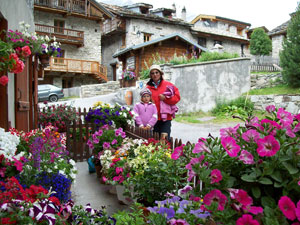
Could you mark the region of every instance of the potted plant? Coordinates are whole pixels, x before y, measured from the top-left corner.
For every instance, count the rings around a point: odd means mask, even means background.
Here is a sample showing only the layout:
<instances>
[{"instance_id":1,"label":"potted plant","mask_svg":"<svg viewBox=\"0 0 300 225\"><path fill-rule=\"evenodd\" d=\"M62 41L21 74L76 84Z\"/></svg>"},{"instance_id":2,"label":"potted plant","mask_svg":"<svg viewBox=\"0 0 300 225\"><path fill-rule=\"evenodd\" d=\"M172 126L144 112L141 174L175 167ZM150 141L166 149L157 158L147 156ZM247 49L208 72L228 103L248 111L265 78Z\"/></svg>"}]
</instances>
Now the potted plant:
<instances>
[{"instance_id":1,"label":"potted plant","mask_svg":"<svg viewBox=\"0 0 300 225\"><path fill-rule=\"evenodd\" d=\"M129 69L125 69L122 74L123 86L124 87L128 87L135 86L136 76L136 75L133 71Z\"/></svg>"}]
</instances>

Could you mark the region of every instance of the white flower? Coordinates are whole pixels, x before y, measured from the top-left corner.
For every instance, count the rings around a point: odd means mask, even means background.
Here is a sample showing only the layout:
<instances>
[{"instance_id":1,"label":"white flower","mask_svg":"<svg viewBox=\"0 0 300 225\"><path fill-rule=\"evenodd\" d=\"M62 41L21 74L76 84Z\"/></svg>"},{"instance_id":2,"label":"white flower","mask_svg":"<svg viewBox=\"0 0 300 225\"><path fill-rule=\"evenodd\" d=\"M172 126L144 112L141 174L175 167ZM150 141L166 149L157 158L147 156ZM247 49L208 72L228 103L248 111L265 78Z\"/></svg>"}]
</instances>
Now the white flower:
<instances>
[{"instance_id":1,"label":"white flower","mask_svg":"<svg viewBox=\"0 0 300 225\"><path fill-rule=\"evenodd\" d=\"M69 162L72 166L75 166L76 164L76 162L72 159L70 159Z\"/></svg>"}]
</instances>

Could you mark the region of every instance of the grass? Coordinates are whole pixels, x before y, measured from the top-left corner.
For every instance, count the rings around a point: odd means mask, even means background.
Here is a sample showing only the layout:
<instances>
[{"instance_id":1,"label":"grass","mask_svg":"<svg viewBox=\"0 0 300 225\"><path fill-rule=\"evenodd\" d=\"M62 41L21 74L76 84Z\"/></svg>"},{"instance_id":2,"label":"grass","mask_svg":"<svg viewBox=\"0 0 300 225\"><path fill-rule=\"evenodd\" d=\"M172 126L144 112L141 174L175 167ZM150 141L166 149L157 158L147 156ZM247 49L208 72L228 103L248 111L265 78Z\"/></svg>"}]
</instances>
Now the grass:
<instances>
[{"instance_id":1,"label":"grass","mask_svg":"<svg viewBox=\"0 0 300 225\"><path fill-rule=\"evenodd\" d=\"M70 96L68 97L64 97L61 99L62 101L72 99L79 98L79 96Z\"/></svg>"},{"instance_id":2,"label":"grass","mask_svg":"<svg viewBox=\"0 0 300 225\"><path fill-rule=\"evenodd\" d=\"M249 95L269 95L273 94L277 95L288 94L300 94L300 88L293 88L288 86L284 84L273 87L271 87L260 89L254 89L249 91L248 94ZM244 93L244 95L247 95L247 93Z\"/></svg>"},{"instance_id":3,"label":"grass","mask_svg":"<svg viewBox=\"0 0 300 225\"><path fill-rule=\"evenodd\" d=\"M215 116L210 112L204 112L201 111L197 112L185 113L176 115L175 119L173 119L177 122L189 124L200 124L211 123L218 124L236 122L241 122L241 120L236 118L232 118L231 116L219 115L221 116ZM265 112L259 111L254 111L253 114L254 115L258 117L260 119L265 118L266 115ZM214 119L207 121L203 121L199 120L199 118L203 118L205 117L214 117Z\"/></svg>"},{"instance_id":4,"label":"grass","mask_svg":"<svg viewBox=\"0 0 300 225\"><path fill-rule=\"evenodd\" d=\"M258 72L251 72L251 75L264 75L275 74L279 74L282 72L278 71L271 72L269 71L262 71Z\"/></svg>"}]
</instances>

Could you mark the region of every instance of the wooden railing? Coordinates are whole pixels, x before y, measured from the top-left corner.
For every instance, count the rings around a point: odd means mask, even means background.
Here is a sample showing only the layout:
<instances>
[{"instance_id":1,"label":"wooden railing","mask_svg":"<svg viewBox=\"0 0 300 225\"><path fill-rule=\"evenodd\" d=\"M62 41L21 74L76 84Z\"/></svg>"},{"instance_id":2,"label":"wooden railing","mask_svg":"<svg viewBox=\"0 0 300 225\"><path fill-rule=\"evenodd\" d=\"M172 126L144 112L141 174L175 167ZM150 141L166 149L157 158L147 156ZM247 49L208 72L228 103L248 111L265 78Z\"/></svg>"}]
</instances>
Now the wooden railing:
<instances>
[{"instance_id":1,"label":"wooden railing","mask_svg":"<svg viewBox=\"0 0 300 225\"><path fill-rule=\"evenodd\" d=\"M268 65L270 64L266 65L258 64L254 64L252 65L251 66L251 72L259 72L263 71L274 72L280 71L279 67L278 66L276 67L273 65Z\"/></svg>"},{"instance_id":2,"label":"wooden railing","mask_svg":"<svg viewBox=\"0 0 300 225\"><path fill-rule=\"evenodd\" d=\"M75 12L83 14L86 14L86 5L85 1L77 0L34 0L34 4L40 6L48 7L63 10L70 12Z\"/></svg>"},{"instance_id":3,"label":"wooden railing","mask_svg":"<svg viewBox=\"0 0 300 225\"><path fill-rule=\"evenodd\" d=\"M51 57L49 66L45 68L45 71L69 72L75 73L79 73L92 74L97 75L98 78L107 81L107 68L103 65L96 61L89 61L76 59L72 59L55 57Z\"/></svg>"},{"instance_id":4,"label":"wooden railing","mask_svg":"<svg viewBox=\"0 0 300 225\"><path fill-rule=\"evenodd\" d=\"M35 31L40 35L48 35L49 37L53 37L55 36L58 41L62 43L73 44L79 46L83 46L84 44L84 31L75 30L71 29L68 29L60 27L51 26L39 24L35 24Z\"/></svg>"},{"instance_id":5,"label":"wooden railing","mask_svg":"<svg viewBox=\"0 0 300 225\"><path fill-rule=\"evenodd\" d=\"M111 20L106 20L102 25L102 34L104 35L118 29L121 22L121 21L117 19L113 19Z\"/></svg>"}]
</instances>

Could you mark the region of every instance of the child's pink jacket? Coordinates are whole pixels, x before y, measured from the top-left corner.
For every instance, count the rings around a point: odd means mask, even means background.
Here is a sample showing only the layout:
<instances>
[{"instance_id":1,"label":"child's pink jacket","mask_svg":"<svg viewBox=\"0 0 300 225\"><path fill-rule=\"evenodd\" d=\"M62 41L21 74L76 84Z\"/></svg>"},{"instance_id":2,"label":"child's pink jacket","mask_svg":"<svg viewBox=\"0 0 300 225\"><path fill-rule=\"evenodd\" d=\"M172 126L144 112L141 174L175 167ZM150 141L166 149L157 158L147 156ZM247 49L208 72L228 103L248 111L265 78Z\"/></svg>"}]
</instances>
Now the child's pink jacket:
<instances>
[{"instance_id":1,"label":"child's pink jacket","mask_svg":"<svg viewBox=\"0 0 300 225\"><path fill-rule=\"evenodd\" d=\"M141 126L145 126L149 125L152 127L156 124L157 120L157 110L155 104L154 104L150 102L148 104L141 102L139 103L137 103L134 107L134 113L136 125L140 127Z\"/></svg>"}]
</instances>

